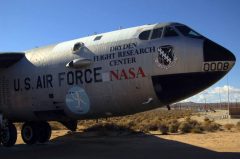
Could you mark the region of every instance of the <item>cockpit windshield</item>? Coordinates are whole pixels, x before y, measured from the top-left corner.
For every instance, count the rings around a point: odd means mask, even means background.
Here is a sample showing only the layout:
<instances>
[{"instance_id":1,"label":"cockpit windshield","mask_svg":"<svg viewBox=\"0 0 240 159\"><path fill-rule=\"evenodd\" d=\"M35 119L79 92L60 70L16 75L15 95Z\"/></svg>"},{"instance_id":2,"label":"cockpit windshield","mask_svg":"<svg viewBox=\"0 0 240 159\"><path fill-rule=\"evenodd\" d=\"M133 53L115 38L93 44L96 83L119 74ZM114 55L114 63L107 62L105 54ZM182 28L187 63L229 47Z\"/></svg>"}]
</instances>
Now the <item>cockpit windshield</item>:
<instances>
[{"instance_id":1,"label":"cockpit windshield","mask_svg":"<svg viewBox=\"0 0 240 159\"><path fill-rule=\"evenodd\" d=\"M197 39L202 38L204 37L190 28L186 26L182 26L184 25L180 26L176 26L174 27L180 31L178 32L181 32L184 36L192 38L199 38Z\"/></svg>"}]
</instances>

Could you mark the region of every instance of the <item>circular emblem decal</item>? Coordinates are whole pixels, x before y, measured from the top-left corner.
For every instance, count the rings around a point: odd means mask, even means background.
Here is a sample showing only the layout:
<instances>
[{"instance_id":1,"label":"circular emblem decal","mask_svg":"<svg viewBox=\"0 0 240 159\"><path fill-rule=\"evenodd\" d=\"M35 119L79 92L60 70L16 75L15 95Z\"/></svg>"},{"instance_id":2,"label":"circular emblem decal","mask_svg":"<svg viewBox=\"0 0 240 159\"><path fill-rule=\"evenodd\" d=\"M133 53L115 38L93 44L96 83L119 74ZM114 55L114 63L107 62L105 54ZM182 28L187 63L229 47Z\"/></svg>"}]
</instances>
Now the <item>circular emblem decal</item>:
<instances>
[{"instance_id":1,"label":"circular emblem decal","mask_svg":"<svg viewBox=\"0 0 240 159\"><path fill-rule=\"evenodd\" d=\"M162 46L158 48L157 47L158 56L155 60L155 62L157 65L159 67L167 69L171 67L175 63L177 59L175 55L174 54L173 47L169 45L164 45L166 46Z\"/></svg>"},{"instance_id":2,"label":"circular emblem decal","mask_svg":"<svg viewBox=\"0 0 240 159\"><path fill-rule=\"evenodd\" d=\"M76 86L76 87L71 88L68 92L66 96L66 104L70 110L71 111L74 113L81 114L86 114L89 110L90 104L88 96L84 89L80 87Z\"/></svg>"}]
</instances>

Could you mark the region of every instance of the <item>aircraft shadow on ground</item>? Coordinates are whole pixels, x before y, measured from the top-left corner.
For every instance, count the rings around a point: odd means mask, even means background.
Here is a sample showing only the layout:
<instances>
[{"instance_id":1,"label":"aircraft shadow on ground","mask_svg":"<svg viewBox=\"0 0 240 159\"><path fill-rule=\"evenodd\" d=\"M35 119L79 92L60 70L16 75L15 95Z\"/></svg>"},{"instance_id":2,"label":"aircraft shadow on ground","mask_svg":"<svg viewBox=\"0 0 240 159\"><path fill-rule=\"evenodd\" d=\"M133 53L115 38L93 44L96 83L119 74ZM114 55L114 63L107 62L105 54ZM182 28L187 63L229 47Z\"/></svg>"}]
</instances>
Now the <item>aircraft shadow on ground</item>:
<instances>
[{"instance_id":1,"label":"aircraft shadow on ground","mask_svg":"<svg viewBox=\"0 0 240 159\"><path fill-rule=\"evenodd\" d=\"M135 134L132 133L108 136L94 136L88 132L77 132L64 135L56 138L52 140L46 144L39 144L30 146L23 144L16 145L15 147L8 148L0 147L0 158L5 159L24 159L28 158L37 159L60 159L64 158L73 159L96 159L124 159L129 158L146 159L150 158L177 159L240 159L240 153L233 153L217 152L191 145L175 141L163 139L155 136L141 133Z\"/></svg>"}]
</instances>

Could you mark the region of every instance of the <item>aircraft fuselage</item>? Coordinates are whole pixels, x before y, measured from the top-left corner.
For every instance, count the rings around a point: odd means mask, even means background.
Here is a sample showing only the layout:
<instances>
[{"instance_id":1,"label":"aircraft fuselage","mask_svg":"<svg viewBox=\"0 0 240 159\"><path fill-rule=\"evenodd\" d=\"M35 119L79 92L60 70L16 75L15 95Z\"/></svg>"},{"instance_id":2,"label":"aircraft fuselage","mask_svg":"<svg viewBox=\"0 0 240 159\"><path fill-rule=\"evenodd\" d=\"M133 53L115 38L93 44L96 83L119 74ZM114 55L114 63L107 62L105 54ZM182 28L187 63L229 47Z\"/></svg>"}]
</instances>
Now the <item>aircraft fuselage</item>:
<instances>
[{"instance_id":1,"label":"aircraft fuselage","mask_svg":"<svg viewBox=\"0 0 240 159\"><path fill-rule=\"evenodd\" d=\"M185 35L184 29L181 29L182 24L174 23L162 24L148 25L101 34L31 50L25 52L25 56L15 64L1 71L2 92L0 109L8 118L14 121L60 120L94 118L131 114L163 106L182 100L195 94L207 88L224 76L233 66L235 62L235 57L227 50L191 30L194 34ZM218 55L218 48L222 53ZM148 36L142 34L150 34ZM210 50L212 48L216 50Z\"/></svg>"}]
</instances>

